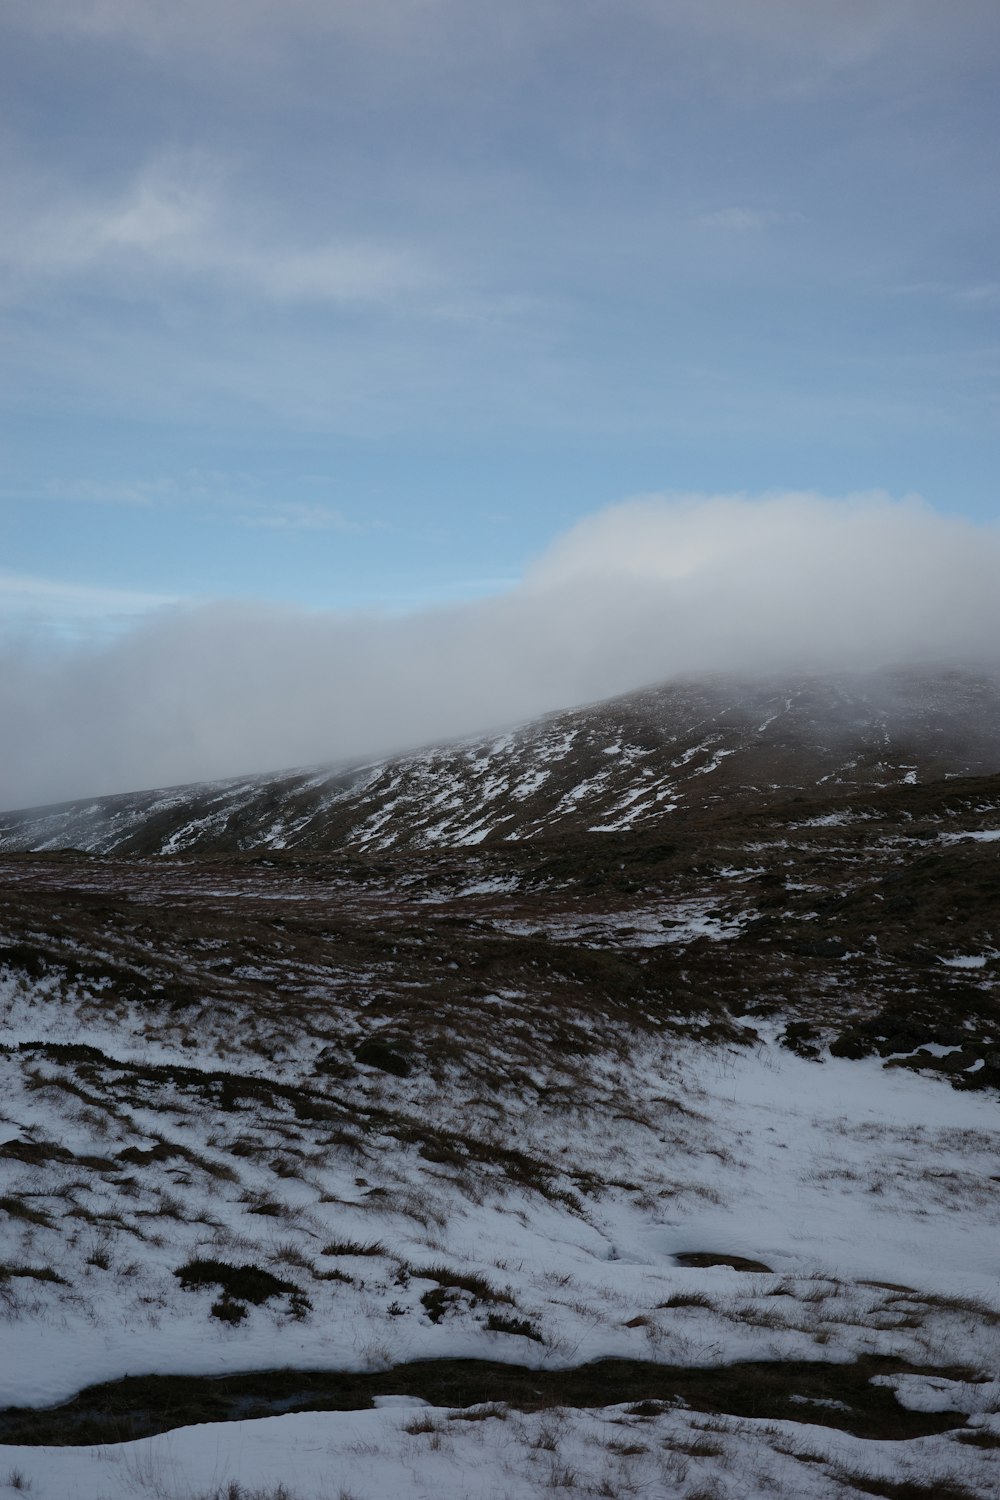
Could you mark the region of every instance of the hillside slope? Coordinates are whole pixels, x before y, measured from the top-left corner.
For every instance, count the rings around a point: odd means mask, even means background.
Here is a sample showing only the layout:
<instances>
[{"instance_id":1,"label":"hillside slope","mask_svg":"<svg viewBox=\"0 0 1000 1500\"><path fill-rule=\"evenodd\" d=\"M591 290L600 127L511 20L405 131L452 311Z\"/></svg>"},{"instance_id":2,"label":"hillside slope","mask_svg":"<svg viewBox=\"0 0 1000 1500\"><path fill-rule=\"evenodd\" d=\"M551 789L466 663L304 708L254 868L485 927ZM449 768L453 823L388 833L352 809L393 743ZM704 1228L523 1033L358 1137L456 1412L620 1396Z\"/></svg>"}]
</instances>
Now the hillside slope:
<instances>
[{"instance_id":1,"label":"hillside slope","mask_svg":"<svg viewBox=\"0 0 1000 1500\"><path fill-rule=\"evenodd\" d=\"M976 672L901 670L764 682L717 679L707 683L674 683L549 717L502 734L426 750L346 770L315 769L88 800L0 816L0 851L78 849L92 853L130 856L238 852L264 848L315 851L349 848L359 851L470 845L568 834L647 830L718 806L765 805L799 794L914 784L946 776L1000 772L1000 678Z\"/></svg>"}]
</instances>

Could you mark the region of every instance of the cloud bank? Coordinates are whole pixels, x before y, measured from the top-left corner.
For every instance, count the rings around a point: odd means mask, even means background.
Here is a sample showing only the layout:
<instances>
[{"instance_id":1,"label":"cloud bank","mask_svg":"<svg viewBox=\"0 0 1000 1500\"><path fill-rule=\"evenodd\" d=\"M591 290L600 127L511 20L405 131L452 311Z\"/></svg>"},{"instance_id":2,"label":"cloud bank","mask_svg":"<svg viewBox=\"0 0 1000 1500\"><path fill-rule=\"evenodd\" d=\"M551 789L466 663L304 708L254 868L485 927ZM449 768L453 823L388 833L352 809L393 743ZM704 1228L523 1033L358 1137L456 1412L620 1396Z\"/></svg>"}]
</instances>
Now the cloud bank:
<instances>
[{"instance_id":1,"label":"cloud bank","mask_svg":"<svg viewBox=\"0 0 1000 1500\"><path fill-rule=\"evenodd\" d=\"M1000 530L933 513L917 498L895 500L879 492L834 500L806 492L763 496L649 496L617 504L581 522L553 543L515 589L499 597L397 617L279 609L250 602L171 608L150 615L111 643L57 650L21 630L0 652L0 808L307 764L358 759L494 727L679 675L876 666L911 660L978 662L1000 658Z\"/></svg>"}]
</instances>

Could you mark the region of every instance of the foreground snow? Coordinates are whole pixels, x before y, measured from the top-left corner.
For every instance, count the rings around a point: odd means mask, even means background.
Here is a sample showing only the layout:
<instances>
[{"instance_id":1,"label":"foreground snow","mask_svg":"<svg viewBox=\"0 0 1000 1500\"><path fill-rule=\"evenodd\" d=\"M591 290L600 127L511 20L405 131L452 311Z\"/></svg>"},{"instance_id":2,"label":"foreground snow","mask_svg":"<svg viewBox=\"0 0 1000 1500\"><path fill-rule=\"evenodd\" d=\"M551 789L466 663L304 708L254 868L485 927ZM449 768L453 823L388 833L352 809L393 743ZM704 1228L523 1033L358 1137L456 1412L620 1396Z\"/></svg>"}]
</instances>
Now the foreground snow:
<instances>
[{"instance_id":1,"label":"foreground snow","mask_svg":"<svg viewBox=\"0 0 1000 1500\"><path fill-rule=\"evenodd\" d=\"M257 1500L391 1500L522 1500L545 1495L674 1497L678 1500L765 1500L776 1495L814 1500L864 1493L889 1493L883 1486L911 1480L928 1496L963 1493L988 1499L996 1493L996 1451L961 1441L951 1434L904 1443L863 1441L819 1425L738 1420L667 1407L641 1413L622 1406L584 1412L561 1409L530 1415L491 1406L449 1412L405 1398L388 1399L380 1409L347 1413L315 1413L186 1428L138 1442L81 1449L0 1449L0 1493L28 1491L35 1500ZM978 1417L974 1433L1000 1438L1000 1418Z\"/></svg>"},{"instance_id":2,"label":"foreground snow","mask_svg":"<svg viewBox=\"0 0 1000 1500\"><path fill-rule=\"evenodd\" d=\"M531 1160L565 1162L565 1177L546 1193L441 1167L395 1139L322 1149L305 1171L282 1166L282 1153L329 1137L329 1129L257 1108L220 1115L181 1109L171 1116L120 1106L112 1123L56 1084L57 1066L37 1063L18 1079L19 1053L2 1059L8 1077L0 1113L8 1141L54 1141L78 1159L114 1160L121 1142L160 1143L163 1160L122 1182L110 1174L86 1187L71 1160L47 1165L0 1159L1 1192L39 1217L5 1219L7 1262L55 1269L64 1285L23 1277L3 1283L7 1302L0 1404L51 1404L94 1382L147 1372L209 1374L273 1366L370 1370L425 1357L483 1357L551 1367L616 1355L698 1366L746 1359L850 1359L867 1352L897 1354L921 1363L989 1363L996 1355L1000 1272L1000 1120L995 1099L868 1061L804 1061L764 1035L754 1047L715 1047L672 1038L660 1048L649 1042L601 1070L589 1109L505 1101L505 1137ZM305 1290L313 1307L303 1318L282 1298L256 1308L235 1328L208 1315L212 1293L181 1290L173 1271L192 1256L271 1266ZM537 1340L487 1330L483 1303L457 1286L462 1273L484 1276L537 1332ZM492 1113L475 1123L468 1100L450 1100L407 1079L409 1117L491 1128ZM435 1284L423 1267L456 1267L456 1285L436 1323L421 1300ZM678 1265L675 1256L691 1253L744 1257L768 1266L768 1273Z\"/></svg>"},{"instance_id":3,"label":"foreground snow","mask_svg":"<svg viewBox=\"0 0 1000 1500\"><path fill-rule=\"evenodd\" d=\"M553 1167L546 1191L435 1160L388 1132L353 1141L272 1101L226 1111L193 1108L176 1087L145 1099L128 1086L104 1108L83 1097L58 1058L3 1054L2 1142L56 1143L64 1154L30 1162L0 1153L0 1196L29 1213L4 1211L5 1262L56 1271L59 1283L20 1274L5 1281L1 1404L51 1405L93 1382L146 1373L212 1374L278 1367L375 1369L423 1357L481 1357L552 1369L615 1354L692 1367L753 1359L850 1360L863 1353L893 1354L927 1367L962 1366L971 1380L895 1376L904 1406L972 1412L972 1429L901 1443L870 1442L826 1427L817 1404L803 1403L803 1423L752 1421L665 1407L650 1412L451 1413L392 1403L374 1411L298 1415L188 1428L132 1443L82 1449L0 1448L0 1488L30 1485L34 1500L115 1500L147 1494L173 1500L214 1495L231 1482L267 1496L280 1483L295 1497L517 1497L563 1490L599 1495L821 1496L865 1493L856 1476L957 1483L984 1497L995 1494L996 1450L968 1441L978 1428L999 1433L1000 1117L995 1099L871 1060L811 1062L786 1050L758 1020L756 1043L738 1048L673 1037L630 1039L591 1064L579 1098L552 1097L552 1078L525 1079L522 1097L449 1096L420 1079L392 1080L393 1098L418 1140L421 1127L489 1137ZM272 1267L309 1294L305 1317L284 1296L251 1308L235 1327L210 1315L211 1291L182 1291L173 1271L197 1256ZM57 993L8 980L2 989L8 1042L71 1033ZM118 1067L170 1063L169 1049L149 1047L135 1018L75 1034ZM460 1288L462 1275L484 1277L534 1337L489 1330L486 1303ZM82 1166L160 1147L159 1160L125 1177ZM678 1263L689 1253L760 1261L766 1272ZM220 1069L219 1052L187 1049L173 1061L194 1073ZM434 1322L426 1302L444 1267L454 1272ZM385 1083L372 1077L355 1109L386 1103Z\"/></svg>"}]
</instances>

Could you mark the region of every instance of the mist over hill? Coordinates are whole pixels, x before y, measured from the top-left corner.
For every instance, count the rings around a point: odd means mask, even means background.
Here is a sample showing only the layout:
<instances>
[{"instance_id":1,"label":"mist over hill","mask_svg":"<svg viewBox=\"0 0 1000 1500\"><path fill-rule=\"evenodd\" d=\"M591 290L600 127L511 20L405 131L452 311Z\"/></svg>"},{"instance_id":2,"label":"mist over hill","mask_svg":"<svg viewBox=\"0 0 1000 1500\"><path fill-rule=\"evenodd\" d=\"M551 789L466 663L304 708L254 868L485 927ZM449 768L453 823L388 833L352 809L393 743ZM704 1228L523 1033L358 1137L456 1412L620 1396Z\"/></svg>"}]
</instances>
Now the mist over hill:
<instances>
[{"instance_id":1,"label":"mist over hill","mask_svg":"<svg viewBox=\"0 0 1000 1500\"><path fill-rule=\"evenodd\" d=\"M646 832L688 820L712 808L761 807L796 796L843 796L864 789L911 785L943 777L1000 772L1000 674L907 667L874 672L675 682L542 719L503 733L348 768L316 769L91 800L0 817L0 850L74 848L103 855L215 854L270 849L317 851L452 847L511 840L632 830Z\"/></svg>"},{"instance_id":2,"label":"mist over hill","mask_svg":"<svg viewBox=\"0 0 1000 1500\"><path fill-rule=\"evenodd\" d=\"M808 673L856 672L903 663L990 663L1000 639L1000 542L994 527L936 514L918 500L869 493L840 500L789 493L762 496L649 496L606 508L557 537L517 583L488 597L397 614L296 609L243 601L177 604L124 627L113 639L45 641L23 632L0 644L0 807L10 808L298 766L366 761L528 720L659 682L723 674L793 679Z\"/></svg>"}]
</instances>

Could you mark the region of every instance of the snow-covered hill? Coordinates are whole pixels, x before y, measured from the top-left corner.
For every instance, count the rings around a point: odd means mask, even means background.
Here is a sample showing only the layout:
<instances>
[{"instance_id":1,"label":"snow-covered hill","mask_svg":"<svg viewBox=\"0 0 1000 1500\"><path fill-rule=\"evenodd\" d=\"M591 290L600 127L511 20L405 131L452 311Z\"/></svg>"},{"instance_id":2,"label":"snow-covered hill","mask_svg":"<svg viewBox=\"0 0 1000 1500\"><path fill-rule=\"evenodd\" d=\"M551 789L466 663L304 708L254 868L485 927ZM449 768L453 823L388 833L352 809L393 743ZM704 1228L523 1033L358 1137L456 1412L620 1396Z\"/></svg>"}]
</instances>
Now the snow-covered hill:
<instances>
[{"instance_id":1,"label":"snow-covered hill","mask_svg":"<svg viewBox=\"0 0 1000 1500\"><path fill-rule=\"evenodd\" d=\"M1000 678L985 673L910 670L782 680L671 684L579 710L554 715L510 732L337 771L318 769L103 798L0 816L0 850L75 848L101 854L229 853L262 848L311 850L427 848L578 833L649 829L718 805L765 803L816 790L912 784L942 776L1000 772Z\"/></svg>"}]
</instances>

